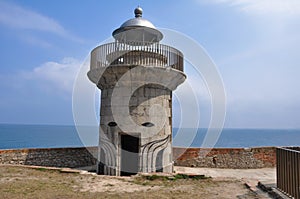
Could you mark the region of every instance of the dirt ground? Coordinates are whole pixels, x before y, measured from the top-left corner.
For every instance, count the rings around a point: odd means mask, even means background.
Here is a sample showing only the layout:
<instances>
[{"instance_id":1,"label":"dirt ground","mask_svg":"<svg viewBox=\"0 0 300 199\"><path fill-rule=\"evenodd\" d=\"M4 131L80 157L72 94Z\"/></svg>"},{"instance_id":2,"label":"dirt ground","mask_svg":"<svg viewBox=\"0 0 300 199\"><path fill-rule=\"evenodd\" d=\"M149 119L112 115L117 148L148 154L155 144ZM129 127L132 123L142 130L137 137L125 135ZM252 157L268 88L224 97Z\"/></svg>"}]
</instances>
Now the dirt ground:
<instances>
[{"instance_id":1,"label":"dirt ground","mask_svg":"<svg viewBox=\"0 0 300 199\"><path fill-rule=\"evenodd\" d=\"M183 198L230 199L236 198L243 199L249 199L260 198L245 187L243 181L238 179L230 178L187 179L151 176L117 177L94 175L90 173L70 173L59 170L52 170L45 168L30 168L15 166L4 166L3 164L0 168L0 197L3 198L47 198L135 198Z\"/></svg>"}]
</instances>

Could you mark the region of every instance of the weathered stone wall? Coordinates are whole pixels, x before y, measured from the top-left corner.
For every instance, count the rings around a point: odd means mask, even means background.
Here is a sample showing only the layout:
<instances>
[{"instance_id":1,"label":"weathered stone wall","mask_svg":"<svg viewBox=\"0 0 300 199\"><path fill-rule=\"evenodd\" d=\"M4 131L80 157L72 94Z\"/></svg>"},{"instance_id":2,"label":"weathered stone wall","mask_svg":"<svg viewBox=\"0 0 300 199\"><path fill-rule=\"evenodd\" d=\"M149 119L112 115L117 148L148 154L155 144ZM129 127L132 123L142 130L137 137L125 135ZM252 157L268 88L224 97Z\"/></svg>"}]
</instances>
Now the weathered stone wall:
<instances>
[{"instance_id":1,"label":"weathered stone wall","mask_svg":"<svg viewBox=\"0 0 300 199\"><path fill-rule=\"evenodd\" d=\"M46 166L55 167L62 167L75 168L96 165L96 160L92 154L97 154L97 147L92 147L87 149L85 148L58 148L36 149L24 149L4 150L0 150L0 164L6 164L29 165Z\"/></svg>"},{"instance_id":2,"label":"weathered stone wall","mask_svg":"<svg viewBox=\"0 0 300 199\"><path fill-rule=\"evenodd\" d=\"M275 167L276 163L276 152L275 147L264 147L260 148L217 148L213 149L191 148L188 149L184 148L173 148L173 156L176 166L201 167L226 168L242 169L253 168ZM96 160L90 152L97 155L97 147L92 147L87 149L85 148L62 148L40 149L24 149L4 150L0 150L0 164L10 164L33 165L76 168L96 165ZM206 154L205 158L202 154Z\"/></svg>"},{"instance_id":3,"label":"weathered stone wall","mask_svg":"<svg viewBox=\"0 0 300 199\"><path fill-rule=\"evenodd\" d=\"M200 167L226 168L241 169L259 168L270 167L275 167L276 163L276 147L262 147L260 148L217 148L213 149L193 148L186 149L184 148L173 148L173 156L175 161L175 165L179 166Z\"/></svg>"}]
</instances>

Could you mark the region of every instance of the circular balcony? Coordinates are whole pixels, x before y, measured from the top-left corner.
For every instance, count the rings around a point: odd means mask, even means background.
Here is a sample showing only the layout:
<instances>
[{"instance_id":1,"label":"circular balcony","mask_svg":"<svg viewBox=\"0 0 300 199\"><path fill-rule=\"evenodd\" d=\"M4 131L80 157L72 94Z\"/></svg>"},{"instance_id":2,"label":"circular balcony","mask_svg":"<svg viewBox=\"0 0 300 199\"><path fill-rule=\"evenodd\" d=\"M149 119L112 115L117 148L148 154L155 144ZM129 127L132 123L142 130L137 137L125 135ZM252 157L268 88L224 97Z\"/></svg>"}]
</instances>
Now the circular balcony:
<instances>
[{"instance_id":1,"label":"circular balcony","mask_svg":"<svg viewBox=\"0 0 300 199\"><path fill-rule=\"evenodd\" d=\"M165 45L157 43L133 42L124 44L126 43L112 42L114 43L109 43L96 47L91 53L90 71L95 70L101 68L111 66L137 65L138 66L164 67L170 67L177 70L183 72L183 54L178 50L172 47Z\"/></svg>"}]
</instances>

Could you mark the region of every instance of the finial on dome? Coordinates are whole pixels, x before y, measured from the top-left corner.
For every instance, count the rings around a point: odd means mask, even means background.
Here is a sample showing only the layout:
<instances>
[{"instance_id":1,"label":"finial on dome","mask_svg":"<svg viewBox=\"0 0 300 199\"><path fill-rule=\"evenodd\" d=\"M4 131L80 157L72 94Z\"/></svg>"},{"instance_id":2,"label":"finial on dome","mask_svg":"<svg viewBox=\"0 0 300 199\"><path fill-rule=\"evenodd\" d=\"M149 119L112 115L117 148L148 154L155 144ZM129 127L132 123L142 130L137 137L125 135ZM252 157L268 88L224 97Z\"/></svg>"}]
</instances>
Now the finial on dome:
<instances>
[{"instance_id":1,"label":"finial on dome","mask_svg":"<svg viewBox=\"0 0 300 199\"><path fill-rule=\"evenodd\" d=\"M135 18L132 18L124 22L118 29L114 30L112 34L115 39L121 43L125 43L129 45L146 45L156 43L162 40L163 36L163 35L151 22L144 18L142 18L143 9L142 11L142 9L139 5L138 7L134 9ZM144 44L147 43L149 44Z\"/></svg>"},{"instance_id":2,"label":"finial on dome","mask_svg":"<svg viewBox=\"0 0 300 199\"><path fill-rule=\"evenodd\" d=\"M138 17L142 17L143 10L142 9L139 5L134 11L135 17L137 18Z\"/></svg>"}]
</instances>

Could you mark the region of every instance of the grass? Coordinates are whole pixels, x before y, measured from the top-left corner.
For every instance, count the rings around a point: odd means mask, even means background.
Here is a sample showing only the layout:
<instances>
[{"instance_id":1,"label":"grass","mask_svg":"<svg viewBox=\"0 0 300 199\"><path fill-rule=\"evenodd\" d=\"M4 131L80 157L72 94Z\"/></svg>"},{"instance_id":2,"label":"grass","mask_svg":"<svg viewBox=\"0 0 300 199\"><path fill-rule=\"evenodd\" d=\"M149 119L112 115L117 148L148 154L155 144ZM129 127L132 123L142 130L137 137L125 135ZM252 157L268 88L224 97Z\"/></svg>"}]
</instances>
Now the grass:
<instances>
[{"instance_id":1,"label":"grass","mask_svg":"<svg viewBox=\"0 0 300 199\"><path fill-rule=\"evenodd\" d=\"M109 184L105 184L104 186L115 186L113 184L107 183Z\"/></svg>"},{"instance_id":2,"label":"grass","mask_svg":"<svg viewBox=\"0 0 300 199\"><path fill-rule=\"evenodd\" d=\"M153 181L154 180L169 180L173 181L181 179L190 179L199 180L208 179L212 177L208 177L204 175L192 175L182 174L178 174L170 176L168 176L153 174L155 175L143 175L141 176L147 180Z\"/></svg>"},{"instance_id":3,"label":"grass","mask_svg":"<svg viewBox=\"0 0 300 199\"><path fill-rule=\"evenodd\" d=\"M155 174L151 175L140 175L136 176L132 182L138 185L146 186L150 186L152 187L157 186L166 188L170 188L186 184L187 185L191 185L193 186L197 184L201 184L203 183L210 184L210 177L207 177L203 175L188 175L184 174L168 175L160 175Z\"/></svg>"},{"instance_id":4,"label":"grass","mask_svg":"<svg viewBox=\"0 0 300 199\"><path fill-rule=\"evenodd\" d=\"M142 175L129 178L118 178L103 176L82 175L75 173L60 173L59 171L51 170L46 168L34 169L20 167L6 166L0 166L0 189L1 199L18 199L41 198L45 199L60 198L64 199L71 198L156 198L199 198L199 196L209 199L216 198L236 198L234 194L227 197L218 195L226 186L234 187L233 190L243 190L243 192L248 193L241 183L236 181L216 181L210 178L203 176L190 176L183 174L179 174L171 176L153 175ZM130 191L130 187L136 187L135 191ZM87 187L87 190L83 191L83 186ZM95 187L98 191L92 191Z\"/></svg>"},{"instance_id":5,"label":"grass","mask_svg":"<svg viewBox=\"0 0 300 199\"><path fill-rule=\"evenodd\" d=\"M50 171L48 169L44 168L36 168L36 170L43 171Z\"/></svg>"},{"instance_id":6,"label":"grass","mask_svg":"<svg viewBox=\"0 0 300 199\"><path fill-rule=\"evenodd\" d=\"M67 195L72 197L74 192L73 186L77 184L72 178L72 176L64 175L61 174L57 171L50 170L45 168L30 169L17 167L0 167L0 173L2 174L0 178L0 188L1 198L55 198L56 195Z\"/></svg>"}]
</instances>

